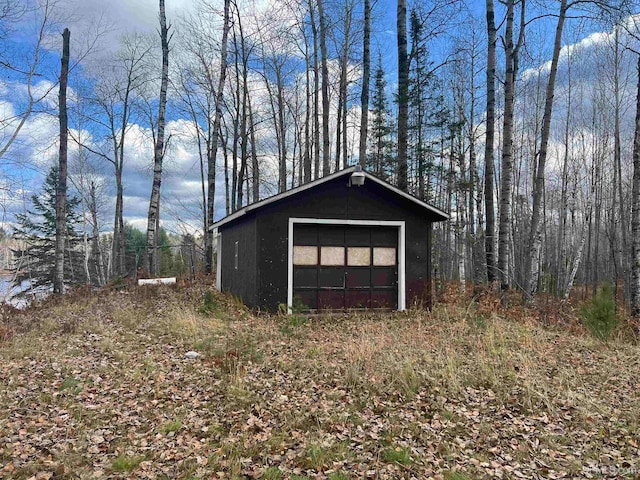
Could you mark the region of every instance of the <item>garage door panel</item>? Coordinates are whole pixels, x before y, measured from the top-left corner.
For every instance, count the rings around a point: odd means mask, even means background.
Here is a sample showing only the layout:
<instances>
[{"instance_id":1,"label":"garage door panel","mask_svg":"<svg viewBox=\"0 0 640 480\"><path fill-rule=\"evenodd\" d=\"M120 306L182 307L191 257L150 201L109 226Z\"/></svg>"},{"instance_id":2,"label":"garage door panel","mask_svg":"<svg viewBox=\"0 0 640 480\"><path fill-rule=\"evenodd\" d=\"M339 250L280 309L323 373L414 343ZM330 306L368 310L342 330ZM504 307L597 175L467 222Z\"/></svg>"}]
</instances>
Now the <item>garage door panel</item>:
<instances>
[{"instance_id":1,"label":"garage door panel","mask_svg":"<svg viewBox=\"0 0 640 480\"><path fill-rule=\"evenodd\" d=\"M372 307L370 303L371 297L369 289L364 291L358 290L351 290L347 289L345 293L345 308L350 309L367 309Z\"/></svg>"},{"instance_id":2,"label":"garage door panel","mask_svg":"<svg viewBox=\"0 0 640 480\"><path fill-rule=\"evenodd\" d=\"M355 226L346 229L345 234L345 239L346 245L353 247L364 246L369 246L371 241L371 227L359 227Z\"/></svg>"},{"instance_id":3,"label":"garage door panel","mask_svg":"<svg viewBox=\"0 0 640 480\"><path fill-rule=\"evenodd\" d=\"M398 227L372 226L298 224L294 226L294 254L298 248L297 257L294 255L293 274L293 289L297 305L303 305L310 310L324 310L362 309L366 308L395 309L398 304Z\"/></svg>"},{"instance_id":4,"label":"garage door panel","mask_svg":"<svg viewBox=\"0 0 640 480\"><path fill-rule=\"evenodd\" d=\"M345 273L344 268L320 268L318 275L318 288L345 288Z\"/></svg>"},{"instance_id":5,"label":"garage door panel","mask_svg":"<svg viewBox=\"0 0 640 480\"><path fill-rule=\"evenodd\" d=\"M336 310L344 308L344 290L318 290L318 309L325 310L325 309Z\"/></svg>"},{"instance_id":6,"label":"garage door panel","mask_svg":"<svg viewBox=\"0 0 640 480\"><path fill-rule=\"evenodd\" d=\"M312 288L316 288L318 284L318 272L317 267L296 267L294 270L294 285L298 288L303 287Z\"/></svg>"},{"instance_id":7,"label":"garage door panel","mask_svg":"<svg viewBox=\"0 0 640 480\"><path fill-rule=\"evenodd\" d=\"M393 228L371 228L371 246L396 246L398 238L397 235L397 229Z\"/></svg>"},{"instance_id":8,"label":"garage door panel","mask_svg":"<svg viewBox=\"0 0 640 480\"><path fill-rule=\"evenodd\" d=\"M352 267L348 269L346 277L346 288L364 288L369 289L371 282L371 269L367 267L363 268L356 268Z\"/></svg>"},{"instance_id":9,"label":"garage door panel","mask_svg":"<svg viewBox=\"0 0 640 480\"><path fill-rule=\"evenodd\" d=\"M313 290L296 290L294 296L294 305L298 305L304 309L314 310L318 308L317 301L317 292L314 288Z\"/></svg>"},{"instance_id":10,"label":"garage door panel","mask_svg":"<svg viewBox=\"0 0 640 480\"><path fill-rule=\"evenodd\" d=\"M328 246L344 246L345 238L345 233L344 227L328 225L323 225L318 228L318 239L319 245Z\"/></svg>"},{"instance_id":11,"label":"garage door panel","mask_svg":"<svg viewBox=\"0 0 640 480\"><path fill-rule=\"evenodd\" d=\"M384 290L375 290L371 292L371 308L394 308L397 304L397 291L389 289Z\"/></svg>"},{"instance_id":12,"label":"garage door panel","mask_svg":"<svg viewBox=\"0 0 640 480\"><path fill-rule=\"evenodd\" d=\"M294 245L318 245L318 226L311 224L299 224L301 225L296 225L294 233Z\"/></svg>"},{"instance_id":13,"label":"garage door panel","mask_svg":"<svg viewBox=\"0 0 640 480\"><path fill-rule=\"evenodd\" d=\"M396 283L396 271L394 267L378 267L373 269L372 276L372 285L375 287L395 287Z\"/></svg>"}]
</instances>

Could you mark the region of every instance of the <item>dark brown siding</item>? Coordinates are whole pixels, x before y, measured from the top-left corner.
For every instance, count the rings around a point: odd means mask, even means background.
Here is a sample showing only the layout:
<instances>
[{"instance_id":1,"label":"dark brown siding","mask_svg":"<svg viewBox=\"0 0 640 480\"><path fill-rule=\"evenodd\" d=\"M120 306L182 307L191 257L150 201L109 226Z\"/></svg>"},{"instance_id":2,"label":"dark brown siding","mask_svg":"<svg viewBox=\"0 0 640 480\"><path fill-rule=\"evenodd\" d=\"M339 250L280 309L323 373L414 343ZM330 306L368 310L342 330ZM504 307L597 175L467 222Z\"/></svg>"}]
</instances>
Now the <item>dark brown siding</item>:
<instances>
[{"instance_id":1,"label":"dark brown siding","mask_svg":"<svg viewBox=\"0 0 640 480\"><path fill-rule=\"evenodd\" d=\"M257 254L257 296L255 304L274 312L280 304L287 304L287 275L288 217L405 221L406 247L405 251L406 267L406 307L416 304L428 304L430 297L430 243L431 221L424 209L371 181L366 181L363 187L348 187L346 175L264 207L257 211L256 221L258 249Z\"/></svg>"},{"instance_id":2,"label":"dark brown siding","mask_svg":"<svg viewBox=\"0 0 640 480\"><path fill-rule=\"evenodd\" d=\"M222 237L222 252L220 256L222 281L222 290L227 291L241 298L246 305L253 307L260 306L256 301L256 223L254 214L250 214L237 221L221 229ZM238 259L237 270L235 263L235 245L238 241ZM286 282L286 271L285 273L285 284Z\"/></svg>"}]
</instances>

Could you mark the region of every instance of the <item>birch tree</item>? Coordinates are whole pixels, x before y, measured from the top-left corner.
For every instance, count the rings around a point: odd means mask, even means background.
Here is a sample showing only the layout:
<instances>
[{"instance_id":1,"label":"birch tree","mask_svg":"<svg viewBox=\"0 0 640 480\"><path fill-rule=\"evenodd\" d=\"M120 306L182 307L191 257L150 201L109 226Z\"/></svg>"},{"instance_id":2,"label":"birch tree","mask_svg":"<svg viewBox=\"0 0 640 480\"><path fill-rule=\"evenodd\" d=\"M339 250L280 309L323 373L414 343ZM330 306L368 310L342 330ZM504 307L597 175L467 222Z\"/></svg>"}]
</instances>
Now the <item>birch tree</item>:
<instances>
[{"instance_id":1,"label":"birch tree","mask_svg":"<svg viewBox=\"0 0 640 480\"><path fill-rule=\"evenodd\" d=\"M509 287L509 263L510 233L512 216L511 211L511 198L513 167L513 141L515 86L517 72L519 51L524 39L525 17L525 0L520 0L520 31L516 43L514 43L515 0L508 0L505 31L505 68L502 160L500 195L499 235L498 244L498 267L502 290L506 291ZM506 301L506 294L502 299Z\"/></svg>"},{"instance_id":2,"label":"birch tree","mask_svg":"<svg viewBox=\"0 0 640 480\"><path fill-rule=\"evenodd\" d=\"M638 54L637 65L638 80L636 94L636 110L633 149L633 173L632 194L631 203L632 207L631 228L632 247L631 262L631 278L630 299L631 313L634 318L640 318L640 54Z\"/></svg>"},{"instance_id":3,"label":"birch tree","mask_svg":"<svg viewBox=\"0 0 640 480\"><path fill-rule=\"evenodd\" d=\"M485 216L485 247L488 283L493 283L497 278L496 272L495 249L496 244L495 237L494 177L494 167L495 95L496 73L496 43L497 39L494 8L494 0L486 0L487 46L486 91L486 121L484 167L485 174L484 181Z\"/></svg>"},{"instance_id":4,"label":"birch tree","mask_svg":"<svg viewBox=\"0 0 640 480\"><path fill-rule=\"evenodd\" d=\"M164 0L159 0L160 33L162 53L161 81L154 151L154 157L153 180L147 220L146 248L145 257L145 268L150 274L155 275L159 273L159 263L158 240L160 209L160 196L163 162L165 151L165 123L169 70L169 26L167 25Z\"/></svg>"},{"instance_id":5,"label":"birch tree","mask_svg":"<svg viewBox=\"0 0 640 480\"><path fill-rule=\"evenodd\" d=\"M527 273L525 277L527 279L526 292L529 296L533 295L537 288L539 277L539 270L540 252L542 245L542 231L541 227L542 205L544 191L546 162L548 150L555 86L563 32L568 6L567 0L560 0L558 20L556 27L552 59L546 90L545 104L542 125L540 145L537 155L536 176L533 191L533 208L529 240L529 250L530 254L527 260L526 269Z\"/></svg>"},{"instance_id":6,"label":"birch tree","mask_svg":"<svg viewBox=\"0 0 640 480\"><path fill-rule=\"evenodd\" d=\"M230 26L230 0L224 0L224 15L220 57L220 72L216 91L213 130L209 148L211 149L208 155L209 162L207 176L207 215L208 225L212 225L214 218L215 184L216 174L215 168L219 139L219 134L221 123L223 100L223 94L226 76L227 66L227 57L228 37ZM205 234L205 271L212 274L213 268L213 232L207 228Z\"/></svg>"}]
</instances>

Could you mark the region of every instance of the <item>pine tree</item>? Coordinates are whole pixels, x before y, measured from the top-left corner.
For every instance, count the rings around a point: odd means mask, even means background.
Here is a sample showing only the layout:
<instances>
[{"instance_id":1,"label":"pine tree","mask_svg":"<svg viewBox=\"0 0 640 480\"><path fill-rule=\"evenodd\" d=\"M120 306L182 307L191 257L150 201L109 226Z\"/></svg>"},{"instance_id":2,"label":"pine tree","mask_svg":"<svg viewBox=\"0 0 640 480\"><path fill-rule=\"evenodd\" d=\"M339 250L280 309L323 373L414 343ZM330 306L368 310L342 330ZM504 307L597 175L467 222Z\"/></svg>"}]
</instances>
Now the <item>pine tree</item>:
<instances>
[{"instance_id":1,"label":"pine tree","mask_svg":"<svg viewBox=\"0 0 640 480\"><path fill-rule=\"evenodd\" d=\"M419 8L410 10L411 65L409 76L409 147L411 151L409 169L412 174L409 179L409 191L420 198L427 201L434 201L432 189L432 177L440 176L442 165L436 165L434 160L439 148L439 142L449 137L442 138L439 132L446 130L450 115L441 92L441 86L437 77L434 72L433 64L429 57L429 53L424 25L425 21Z\"/></svg>"},{"instance_id":2,"label":"pine tree","mask_svg":"<svg viewBox=\"0 0 640 480\"><path fill-rule=\"evenodd\" d=\"M381 55L379 53L378 62L374 76L374 86L372 98L370 137L371 150L366 161L366 169L381 178L388 181L392 180L394 168L391 152L392 143L391 139L392 129L390 121L391 116L387 99L385 74L382 65Z\"/></svg>"},{"instance_id":3,"label":"pine tree","mask_svg":"<svg viewBox=\"0 0 640 480\"><path fill-rule=\"evenodd\" d=\"M28 281L30 286L28 292L46 291L52 286L53 282L55 260L56 208L56 193L58 185L58 170L56 166L50 169L43 185L43 191L41 195L32 195L31 200L33 209L21 214L16 215L17 221L14 237L22 242L24 248L14 251L17 274L15 278L15 285L21 285L23 281ZM85 271L82 267L83 255L80 246L81 238L75 228L80 222L80 217L77 211L80 201L77 197L69 196L67 200L66 222L67 228L67 241L65 247L64 278L66 284L77 284L86 282Z\"/></svg>"}]
</instances>

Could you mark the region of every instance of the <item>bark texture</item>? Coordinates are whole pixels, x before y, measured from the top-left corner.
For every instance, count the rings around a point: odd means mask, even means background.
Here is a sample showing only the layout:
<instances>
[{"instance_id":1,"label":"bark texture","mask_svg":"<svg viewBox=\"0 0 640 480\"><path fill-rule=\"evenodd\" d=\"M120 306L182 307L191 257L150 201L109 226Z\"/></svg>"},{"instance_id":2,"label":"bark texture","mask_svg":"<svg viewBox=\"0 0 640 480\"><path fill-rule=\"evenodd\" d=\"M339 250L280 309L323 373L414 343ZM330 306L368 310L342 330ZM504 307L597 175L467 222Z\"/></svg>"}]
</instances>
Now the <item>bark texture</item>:
<instances>
[{"instance_id":1,"label":"bark texture","mask_svg":"<svg viewBox=\"0 0 640 480\"><path fill-rule=\"evenodd\" d=\"M397 140L398 144L397 149L397 184L398 188L404 191L408 190L407 146L408 140L408 107L409 99L408 91L409 63L407 51L407 13L406 0L398 0L397 5L397 36L398 58L398 125Z\"/></svg>"},{"instance_id":2,"label":"bark texture","mask_svg":"<svg viewBox=\"0 0 640 480\"><path fill-rule=\"evenodd\" d=\"M160 205L160 194L164 153L166 104L167 98L169 55L169 40L165 9L165 0L159 0L160 20L160 30L162 53L161 87L160 92L157 122L157 128L154 149L154 158L153 181L148 214L146 242L145 268L151 275L157 275L159 267L158 236Z\"/></svg>"},{"instance_id":3,"label":"bark texture","mask_svg":"<svg viewBox=\"0 0 640 480\"><path fill-rule=\"evenodd\" d=\"M633 149L633 173L632 196L632 212L631 227L632 249L631 274L630 302L631 306L631 313L634 318L640 318L640 55L638 55L638 80L636 98L636 108L635 127Z\"/></svg>"},{"instance_id":4,"label":"bark texture","mask_svg":"<svg viewBox=\"0 0 640 480\"><path fill-rule=\"evenodd\" d=\"M566 17L567 7L567 0L562 0L556 28L551 66L547 85L540 143L533 194L533 208L529 241L529 257L527 261L527 278L526 293L530 296L536 292L540 273L539 262L542 243L542 224L541 220L543 205L546 160L548 147L555 89L555 82L557 74L562 38L562 34Z\"/></svg>"},{"instance_id":5,"label":"bark texture","mask_svg":"<svg viewBox=\"0 0 640 480\"><path fill-rule=\"evenodd\" d=\"M484 188L485 206L485 245L488 283L493 283L498 277L495 270L496 265L495 254L495 218L494 195L494 166L495 100L496 52L496 32L494 6L494 0L486 0L487 37L488 41L486 79L486 127L484 164L485 168Z\"/></svg>"},{"instance_id":6,"label":"bark texture","mask_svg":"<svg viewBox=\"0 0 640 480\"><path fill-rule=\"evenodd\" d=\"M370 0L364 0L363 62L363 70L361 100L361 116L359 146L359 164L364 167L366 163L368 126L369 95L370 81L370 46L371 24L371 5Z\"/></svg>"},{"instance_id":7,"label":"bark texture","mask_svg":"<svg viewBox=\"0 0 640 480\"><path fill-rule=\"evenodd\" d=\"M56 228L55 257L53 290L54 294L60 295L64 294L64 254L67 230L66 218L67 194L67 172L68 138L67 92L70 49L70 31L66 29L62 33L63 41L63 48L61 60L61 69L59 85L59 161L58 182L56 194Z\"/></svg>"},{"instance_id":8,"label":"bark texture","mask_svg":"<svg viewBox=\"0 0 640 480\"><path fill-rule=\"evenodd\" d=\"M215 169L219 139L220 126L222 114L223 94L227 68L227 59L228 37L230 26L230 0L224 0L224 18L221 51L220 74L216 94L214 120L212 129L208 168L207 177L207 214L208 224L212 225L214 220L215 180L216 174ZM206 273L213 273L213 232L208 230L205 234L205 269Z\"/></svg>"},{"instance_id":9,"label":"bark texture","mask_svg":"<svg viewBox=\"0 0 640 480\"><path fill-rule=\"evenodd\" d=\"M319 36L320 43L321 61L322 91L322 134L323 140L322 155L322 176L330 175L330 160L329 121L329 80L326 39L327 33L327 20L325 16L323 0L317 0L320 29Z\"/></svg>"}]
</instances>

